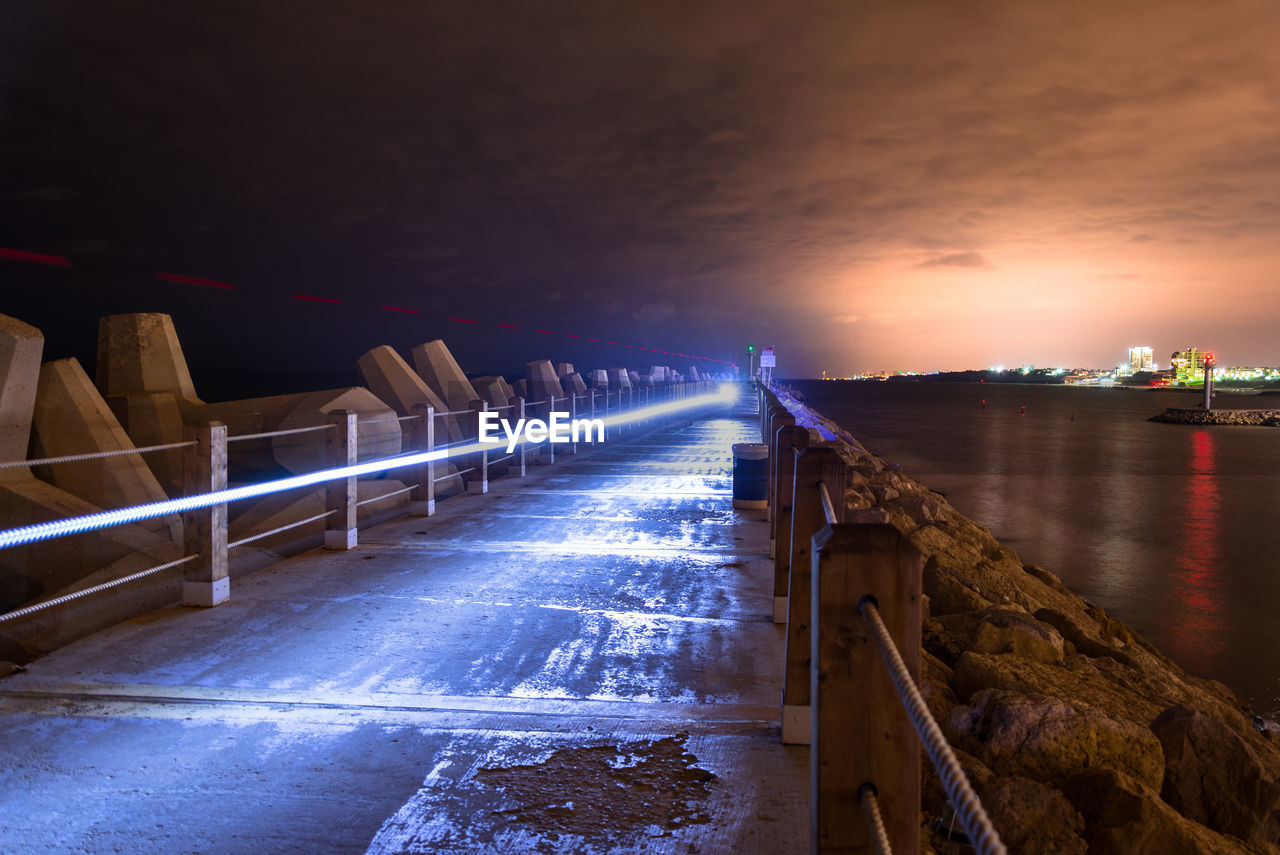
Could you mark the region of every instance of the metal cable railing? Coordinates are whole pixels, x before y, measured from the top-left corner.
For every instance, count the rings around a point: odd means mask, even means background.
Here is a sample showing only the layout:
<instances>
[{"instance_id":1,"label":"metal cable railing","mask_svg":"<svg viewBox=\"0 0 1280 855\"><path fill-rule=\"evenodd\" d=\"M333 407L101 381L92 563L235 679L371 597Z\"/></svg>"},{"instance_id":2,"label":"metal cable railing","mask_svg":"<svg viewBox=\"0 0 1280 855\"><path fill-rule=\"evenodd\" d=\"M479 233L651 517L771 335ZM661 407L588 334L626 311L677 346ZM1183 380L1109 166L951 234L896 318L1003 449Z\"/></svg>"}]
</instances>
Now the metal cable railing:
<instances>
[{"instance_id":1,"label":"metal cable railing","mask_svg":"<svg viewBox=\"0 0 1280 855\"><path fill-rule=\"evenodd\" d=\"M825 482L818 482L819 497L822 505L827 524L832 525L836 524L838 521L833 502L827 486Z\"/></svg>"},{"instance_id":2,"label":"metal cable railing","mask_svg":"<svg viewBox=\"0 0 1280 855\"><path fill-rule=\"evenodd\" d=\"M357 425L364 425L388 423L398 423L409 419L416 418L416 416L408 416L406 417L384 417L362 420L357 420Z\"/></svg>"},{"instance_id":3,"label":"metal cable railing","mask_svg":"<svg viewBox=\"0 0 1280 855\"><path fill-rule=\"evenodd\" d=\"M26 606L0 615L0 623L29 615L41 610L69 602L169 570L196 559L199 555L191 555L145 570L48 600Z\"/></svg>"},{"instance_id":4,"label":"metal cable railing","mask_svg":"<svg viewBox=\"0 0 1280 855\"><path fill-rule=\"evenodd\" d=\"M337 508L307 518L280 526L270 530L242 538L227 544L228 549L243 546L310 523L322 520L337 513Z\"/></svg>"},{"instance_id":5,"label":"metal cable railing","mask_svg":"<svg viewBox=\"0 0 1280 855\"><path fill-rule=\"evenodd\" d=\"M870 630L909 718L938 774L945 791L963 825L971 845L979 855L1005 855L1006 850L980 801L970 785L964 771L911 677L899 651L882 620L875 599L869 596L863 596L858 607Z\"/></svg>"},{"instance_id":6,"label":"metal cable railing","mask_svg":"<svg viewBox=\"0 0 1280 855\"><path fill-rule=\"evenodd\" d=\"M305 427L236 435L228 435L226 440L228 443L290 435L329 430L336 428L334 424L325 424Z\"/></svg>"},{"instance_id":7,"label":"metal cable railing","mask_svg":"<svg viewBox=\"0 0 1280 855\"><path fill-rule=\"evenodd\" d=\"M135 448L93 452L29 460L20 460L0 462L0 470L34 466L51 465L116 457L192 447L196 445L195 440Z\"/></svg>"},{"instance_id":8,"label":"metal cable railing","mask_svg":"<svg viewBox=\"0 0 1280 855\"><path fill-rule=\"evenodd\" d=\"M356 507L360 507L381 501L387 500L413 491L419 489L419 485L415 484L404 488L355 502Z\"/></svg>"}]
</instances>

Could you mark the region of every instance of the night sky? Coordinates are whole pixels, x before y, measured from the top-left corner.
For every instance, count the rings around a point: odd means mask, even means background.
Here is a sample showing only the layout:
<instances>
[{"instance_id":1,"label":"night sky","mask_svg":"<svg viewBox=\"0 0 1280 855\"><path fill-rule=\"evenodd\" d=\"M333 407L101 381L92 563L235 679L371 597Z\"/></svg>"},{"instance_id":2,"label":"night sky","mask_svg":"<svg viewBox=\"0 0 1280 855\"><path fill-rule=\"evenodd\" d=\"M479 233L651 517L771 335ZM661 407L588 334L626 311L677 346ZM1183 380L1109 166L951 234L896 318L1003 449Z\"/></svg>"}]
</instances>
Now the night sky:
<instances>
[{"instance_id":1,"label":"night sky","mask_svg":"<svg viewBox=\"0 0 1280 855\"><path fill-rule=\"evenodd\" d=\"M1280 365L1280 49L1280 6L1272 2L883 2L381 2L277 0L186 3L0 0L0 247L69 258L71 269L0 258L0 309L46 330L49 357L92 354L97 316L126 310L171 312L194 368L347 368L367 348L445 338L468 372L513 371L537 356L591 366L718 364L624 350L623 344L742 361L745 344L777 345L780 375L972 368L990 365L1110 366L1132 345L1152 345L1158 362L1188 344L1218 351L1221 364ZM235 285L235 290L157 278L160 272Z\"/></svg>"}]
</instances>

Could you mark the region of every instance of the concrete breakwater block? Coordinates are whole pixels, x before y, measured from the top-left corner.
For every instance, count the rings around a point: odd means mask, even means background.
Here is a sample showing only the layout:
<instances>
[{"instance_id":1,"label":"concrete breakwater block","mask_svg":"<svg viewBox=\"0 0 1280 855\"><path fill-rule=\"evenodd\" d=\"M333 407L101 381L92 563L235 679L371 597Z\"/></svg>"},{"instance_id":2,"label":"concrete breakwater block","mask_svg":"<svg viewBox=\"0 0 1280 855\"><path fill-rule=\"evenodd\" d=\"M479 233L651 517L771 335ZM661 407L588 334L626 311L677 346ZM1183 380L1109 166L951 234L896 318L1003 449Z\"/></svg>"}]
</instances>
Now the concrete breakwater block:
<instances>
[{"instance_id":1,"label":"concrete breakwater block","mask_svg":"<svg viewBox=\"0 0 1280 855\"><path fill-rule=\"evenodd\" d=\"M555 364L555 373L558 378L562 378L570 374L574 373L575 369L572 363L563 362Z\"/></svg>"},{"instance_id":2,"label":"concrete breakwater block","mask_svg":"<svg viewBox=\"0 0 1280 855\"><path fill-rule=\"evenodd\" d=\"M402 416L414 415L416 406L431 406L437 414L448 412L452 409L393 348L384 345L370 350L357 360L358 374L372 393ZM463 422L456 416L437 417L437 443L442 444L459 441L464 438Z\"/></svg>"},{"instance_id":3,"label":"concrete breakwater block","mask_svg":"<svg viewBox=\"0 0 1280 855\"><path fill-rule=\"evenodd\" d=\"M171 316L160 313L133 313L103 317L99 324L96 366L96 382L104 397L109 400L115 397L147 392L171 392L181 401L199 402L189 370Z\"/></svg>"},{"instance_id":4,"label":"concrete breakwater block","mask_svg":"<svg viewBox=\"0 0 1280 855\"><path fill-rule=\"evenodd\" d=\"M184 438L183 409L203 405L196 394L187 363L170 315L158 313L133 313L102 318L98 328L96 367L96 385L123 428L137 447L181 442ZM180 495L183 483L183 452L177 449L151 454L146 461L159 482L170 496Z\"/></svg>"},{"instance_id":5,"label":"concrete breakwater block","mask_svg":"<svg viewBox=\"0 0 1280 855\"><path fill-rule=\"evenodd\" d=\"M548 408L544 402L553 397L558 399L566 397L564 390L549 359L542 359L526 363L526 374L528 390L527 399L529 403L538 407L539 416L545 416ZM563 404L557 400L554 406L559 407ZM567 406L567 401L562 403Z\"/></svg>"},{"instance_id":6,"label":"concrete breakwater block","mask_svg":"<svg viewBox=\"0 0 1280 855\"><path fill-rule=\"evenodd\" d=\"M184 441L184 422L177 398L172 392L144 392L117 397L106 402L133 444L138 447L175 443ZM171 498L180 495L183 489L184 452L182 448L147 453L144 459L161 486Z\"/></svg>"},{"instance_id":7,"label":"concrete breakwater block","mask_svg":"<svg viewBox=\"0 0 1280 855\"><path fill-rule=\"evenodd\" d=\"M480 397L442 340L434 340L414 347L411 354L418 375L448 404L451 411L467 410L472 402Z\"/></svg>"},{"instance_id":8,"label":"concrete breakwater block","mask_svg":"<svg viewBox=\"0 0 1280 855\"><path fill-rule=\"evenodd\" d=\"M609 383L608 372L601 369L597 369L589 372L587 377L587 381L591 388L598 390L603 390L608 389Z\"/></svg>"},{"instance_id":9,"label":"concrete breakwater block","mask_svg":"<svg viewBox=\"0 0 1280 855\"><path fill-rule=\"evenodd\" d=\"M162 521L159 534L137 525L122 526L6 549L0 562L0 611L6 611L67 589L92 572L138 552L145 555L153 566L181 556ZM26 460L35 416L43 347L43 334L36 328L11 317L0 315L0 457L5 461ZM51 520L97 513L103 508L35 477L28 468L0 469L0 515L5 527L19 527ZM9 635L18 631L11 623L0 637L0 657L10 659L22 655L23 647L39 647L39 640L9 641ZM49 632L57 632L57 626L45 625Z\"/></svg>"},{"instance_id":10,"label":"concrete breakwater block","mask_svg":"<svg viewBox=\"0 0 1280 855\"><path fill-rule=\"evenodd\" d=\"M562 387L567 394L582 396L588 394L588 388L579 373L573 372L560 378ZM590 406L579 401L579 406Z\"/></svg>"},{"instance_id":11,"label":"concrete breakwater block","mask_svg":"<svg viewBox=\"0 0 1280 855\"><path fill-rule=\"evenodd\" d=\"M225 423L230 437L303 427L314 427L328 422L328 413L339 408L357 411L358 420L375 419L388 421L358 426L358 458L362 460L400 453L401 431L395 412L368 390L360 387L205 404L186 409L188 423L196 424L216 420ZM324 450L325 432L316 431L230 443L227 448L231 479L247 479L252 472L272 472L282 468L297 475L327 466Z\"/></svg>"},{"instance_id":12,"label":"concrete breakwater block","mask_svg":"<svg viewBox=\"0 0 1280 855\"><path fill-rule=\"evenodd\" d=\"M43 347L43 335L38 329L12 317L0 315L0 462L25 460L27 456L34 403L36 398Z\"/></svg>"},{"instance_id":13,"label":"concrete breakwater block","mask_svg":"<svg viewBox=\"0 0 1280 855\"><path fill-rule=\"evenodd\" d=\"M183 420L189 424L202 424L212 421L222 421L226 426L229 437L267 432L279 429L280 424L297 406L304 397L304 392L284 395L228 401L183 407ZM248 472L258 471L270 473L279 469L274 456L270 438L228 443L228 463L232 479L245 478Z\"/></svg>"},{"instance_id":14,"label":"concrete breakwater block","mask_svg":"<svg viewBox=\"0 0 1280 855\"><path fill-rule=\"evenodd\" d=\"M344 389L328 390L305 395L279 425L280 431L328 424L330 413L340 410L357 412L357 462L398 455L402 449L402 430L395 411L362 386ZM325 432L314 432L272 437L272 453L279 464L297 475L331 465L325 458Z\"/></svg>"},{"instance_id":15,"label":"concrete breakwater block","mask_svg":"<svg viewBox=\"0 0 1280 855\"><path fill-rule=\"evenodd\" d=\"M129 450L135 446L76 359L65 359L47 363L41 368L33 421L33 453L38 457L56 457L96 452ZM141 455L127 455L42 466L39 473L56 486L101 508L118 508L166 500L167 496ZM178 515L140 521L142 527L158 532L163 531L176 543L182 541L182 523Z\"/></svg>"},{"instance_id":16,"label":"concrete breakwater block","mask_svg":"<svg viewBox=\"0 0 1280 855\"><path fill-rule=\"evenodd\" d=\"M627 368L613 368L608 373L611 388L616 389L629 390L632 388L631 375Z\"/></svg>"},{"instance_id":17,"label":"concrete breakwater block","mask_svg":"<svg viewBox=\"0 0 1280 855\"><path fill-rule=\"evenodd\" d=\"M482 400L489 405L490 409L507 406L511 398L515 396L515 392L502 376L484 376L483 377L473 378L471 382Z\"/></svg>"}]
</instances>

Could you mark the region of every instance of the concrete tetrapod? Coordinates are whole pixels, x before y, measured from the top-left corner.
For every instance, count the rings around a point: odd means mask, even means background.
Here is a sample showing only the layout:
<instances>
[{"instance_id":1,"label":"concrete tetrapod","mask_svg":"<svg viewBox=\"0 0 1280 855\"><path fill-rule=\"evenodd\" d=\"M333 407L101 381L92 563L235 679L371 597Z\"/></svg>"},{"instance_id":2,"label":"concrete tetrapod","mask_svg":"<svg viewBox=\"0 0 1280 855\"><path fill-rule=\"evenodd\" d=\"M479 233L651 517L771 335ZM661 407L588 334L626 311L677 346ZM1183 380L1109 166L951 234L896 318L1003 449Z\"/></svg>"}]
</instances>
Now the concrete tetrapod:
<instances>
[{"instance_id":1,"label":"concrete tetrapod","mask_svg":"<svg viewBox=\"0 0 1280 855\"><path fill-rule=\"evenodd\" d=\"M37 599L53 596L96 581L142 570L181 557L175 542L134 524L6 549L0 562L0 611L7 611ZM39 330L12 317L0 315L0 452L6 462L26 459L35 410L44 337ZM0 516L8 528L98 512L103 508L36 478L27 467L0 469ZM118 618L98 602L98 609L48 613L7 623L0 634L0 660L25 661L38 651L50 649L114 623ZM146 595L123 589L118 596L129 600Z\"/></svg>"},{"instance_id":2,"label":"concrete tetrapod","mask_svg":"<svg viewBox=\"0 0 1280 855\"><path fill-rule=\"evenodd\" d=\"M491 409L507 406L511 398L515 396L514 389L500 376L485 376L472 379L472 383L479 395L481 400L485 401Z\"/></svg>"},{"instance_id":3,"label":"concrete tetrapod","mask_svg":"<svg viewBox=\"0 0 1280 855\"><path fill-rule=\"evenodd\" d=\"M96 385L122 427L137 447L181 442L184 437L184 410L204 403L198 398L171 316L160 313L133 313L105 317L99 320L96 365ZM169 496L179 495L182 487L183 453L179 448L150 455L146 463Z\"/></svg>"},{"instance_id":4,"label":"concrete tetrapod","mask_svg":"<svg viewBox=\"0 0 1280 855\"><path fill-rule=\"evenodd\" d=\"M415 415L418 407L431 406L437 414L450 412L449 406L409 365L392 347L384 345L369 350L356 361L358 374L373 394L393 408L399 416ZM436 445L443 445L462 441L465 437L462 418L454 416L441 416L436 419ZM465 489L461 477L457 475L457 467L450 463L443 463L438 467L442 475L451 475L436 485L437 496L446 497L460 493Z\"/></svg>"},{"instance_id":5,"label":"concrete tetrapod","mask_svg":"<svg viewBox=\"0 0 1280 855\"><path fill-rule=\"evenodd\" d=\"M135 446L75 358L47 362L42 366L34 410L33 435L33 452L36 457L57 457L87 453L131 449ZM167 495L140 454L55 464L40 468L48 472L44 480L99 507L116 508L166 500ZM176 543L182 542L181 517L171 515L143 521L138 525L167 536Z\"/></svg>"},{"instance_id":6,"label":"concrete tetrapod","mask_svg":"<svg viewBox=\"0 0 1280 855\"><path fill-rule=\"evenodd\" d=\"M480 397L442 340L434 340L414 347L411 353L416 370L423 380L445 400L451 411L467 410L472 402Z\"/></svg>"}]
</instances>

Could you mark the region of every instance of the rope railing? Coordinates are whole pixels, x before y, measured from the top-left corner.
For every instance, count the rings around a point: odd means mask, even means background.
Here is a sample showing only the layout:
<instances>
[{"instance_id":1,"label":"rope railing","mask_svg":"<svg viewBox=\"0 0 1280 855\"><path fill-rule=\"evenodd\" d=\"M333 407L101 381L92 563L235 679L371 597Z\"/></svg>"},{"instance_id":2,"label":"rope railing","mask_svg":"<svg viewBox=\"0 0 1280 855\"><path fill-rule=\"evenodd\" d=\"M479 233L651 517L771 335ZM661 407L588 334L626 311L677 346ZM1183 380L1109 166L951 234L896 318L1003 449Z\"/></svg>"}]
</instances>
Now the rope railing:
<instances>
[{"instance_id":1,"label":"rope railing","mask_svg":"<svg viewBox=\"0 0 1280 855\"><path fill-rule=\"evenodd\" d=\"M406 417L384 417L369 419L361 419L357 420L357 425L365 425L389 423L397 423L411 419L416 417L408 416Z\"/></svg>"},{"instance_id":2,"label":"rope railing","mask_svg":"<svg viewBox=\"0 0 1280 855\"><path fill-rule=\"evenodd\" d=\"M196 443L192 441L187 441L126 449L119 449L96 452L90 452L29 460L20 460L0 462L0 470L77 462L118 457L134 454L140 454L192 447Z\"/></svg>"},{"instance_id":3,"label":"rope railing","mask_svg":"<svg viewBox=\"0 0 1280 855\"><path fill-rule=\"evenodd\" d=\"M819 496L827 524L832 525L837 523L837 517L832 499L826 484L827 483L819 481L818 486Z\"/></svg>"},{"instance_id":4,"label":"rope railing","mask_svg":"<svg viewBox=\"0 0 1280 855\"><path fill-rule=\"evenodd\" d=\"M246 441L283 436L330 430L335 428L334 424L319 425L297 428L227 436L227 443Z\"/></svg>"},{"instance_id":5,"label":"rope railing","mask_svg":"<svg viewBox=\"0 0 1280 855\"><path fill-rule=\"evenodd\" d=\"M1007 851L911 676L920 669L920 611L922 556L897 529L887 524L842 525L842 511L849 468L834 448L809 445L809 434L768 386L759 391L760 432L769 448L769 516L775 568L775 622L787 623L788 639L782 715L783 741L812 745L815 770L811 800L820 819L814 825L814 851L867 847L887 854L891 843L904 851L918 846L920 746L936 770L945 792L977 855L1002 855ZM848 732L848 715L885 717L881 710L899 705L905 713L887 718L885 735L870 743ZM848 819L848 794L862 783L857 795L867 821L860 829ZM866 638L866 644L850 644L849 638ZM884 662L888 672L879 674L877 660Z\"/></svg>"},{"instance_id":6,"label":"rope railing","mask_svg":"<svg viewBox=\"0 0 1280 855\"><path fill-rule=\"evenodd\" d=\"M378 502L394 498L411 492L415 490L419 489L419 485L415 484L404 488L355 502L356 507L361 507Z\"/></svg>"},{"instance_id":7,"label":"rope railing","mask_svg":"<svg viewBox=\"0 0 1280 855\"><path fill-rule=\"evenodd\" d=\"M892 850L878 802L878 791L873 783L864 783L859 788L859 799L871 831L871 840L873 852L877 855L892 855Z\"/></svg>"},{"instance_id":8,"label":"rope railing","mask_svg":"<svg viewBox=\"0 0 1280 855\"><path fill-rule=\"evenodd\" d=\"M318 514L262 532L242 538L227 544L228 549L239 547L315 522L325 519L337 513L337 509Z\"/></svg>"},{"instance_id":9,"label":"rope railing","mask_svg":"<svg viewBox=\"0 0 1280 855\"><path fill-rule=\"evenodd\" d=\"M84 597L104 591L178 567L196 559L199 555L190 555L151 568L48 600L26 606L0 615L0 623L30 615L42 610L67 603Z\"/></svg>"},{"instance_id":10,"label":"rope railing","mask_svg":"<svg viewBox=\"0 0 1280 855\"><path fill-rule=\"evenodd\" d=\"M1005 855L1006 850L979 799L969 783L963 769L910 675L897 646L890 636L879 613L878 605L873 597L863 596L859 603L859 610L870 630L909 718L914 726L969 839L970 844L979 855Z\"/></svg>"}]
</instances>

